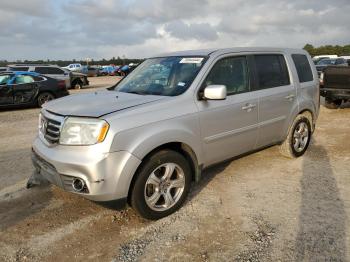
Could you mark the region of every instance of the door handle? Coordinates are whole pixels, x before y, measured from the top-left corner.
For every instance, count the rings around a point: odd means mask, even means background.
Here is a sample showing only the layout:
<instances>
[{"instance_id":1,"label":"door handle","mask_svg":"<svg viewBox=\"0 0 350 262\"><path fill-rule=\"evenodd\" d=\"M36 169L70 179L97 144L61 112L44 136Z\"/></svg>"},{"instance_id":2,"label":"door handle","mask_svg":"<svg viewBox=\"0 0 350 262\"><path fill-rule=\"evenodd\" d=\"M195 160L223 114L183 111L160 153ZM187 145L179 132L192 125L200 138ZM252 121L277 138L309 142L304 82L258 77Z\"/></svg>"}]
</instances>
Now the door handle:
<instances>
[{"instance_id":1,"label":"door handle","mask_svg":"<svg viewBox=\"0 0 350 262\"><path fill-rule=\"evenodd\" d=\"M249 104L251 103L247 104L241 108L243 109L241 110L246 110L248 112L253 111L251 110L257 106L254 104Z\"/></svg>"},{"instance_id":2,"label":"door handle","mask_svg":"<svg viewBox=\"0 0 350 262\"><path fill-rule=\"evenodd\" d=\"M290 100L290 101L294 99L295 95L293 94L291 94L287 96L286 95L285 99Z\"/></svg>"}]
</instances>

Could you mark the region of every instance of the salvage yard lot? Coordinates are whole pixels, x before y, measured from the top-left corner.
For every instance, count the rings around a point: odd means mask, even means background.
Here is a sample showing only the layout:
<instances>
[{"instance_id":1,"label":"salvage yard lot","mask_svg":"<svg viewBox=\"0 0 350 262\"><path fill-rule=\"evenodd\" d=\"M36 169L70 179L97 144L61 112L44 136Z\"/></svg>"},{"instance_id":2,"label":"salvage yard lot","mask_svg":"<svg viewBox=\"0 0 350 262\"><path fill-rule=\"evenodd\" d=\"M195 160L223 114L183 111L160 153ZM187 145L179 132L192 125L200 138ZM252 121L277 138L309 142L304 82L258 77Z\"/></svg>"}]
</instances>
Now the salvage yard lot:
<instances>
[{"instance_id":1,"label":"salvage yard lot","mask_svg":"<svg viewBox=\"0 0 350 262\"><path fill-rule=\"evenodd\" d=\"M25 184L33 169L30 159L31 143L37 132L37 121L39 109L28 109L0 111L0 261L26 261L30 260L51 261L85 260L97 261L133 261L138 259L168 261L225 261L229 260L244 261L290 261L315 260L345 261L350 259L350 218L350 106L345 104L341 110L329 110L321 106L321 112L311 146L302 158L291 160L280 155L276 146L236 160L223 163L205 171L201 183L194 185L186 205L173 215L155 222L141 220L130 207L119 210L83 199L53 186L25 189ZM89 78L91 87L83 90L73 90L72 93L95 91L111 85L117 81L116 77Z\"/></svg>"}]
</instances>

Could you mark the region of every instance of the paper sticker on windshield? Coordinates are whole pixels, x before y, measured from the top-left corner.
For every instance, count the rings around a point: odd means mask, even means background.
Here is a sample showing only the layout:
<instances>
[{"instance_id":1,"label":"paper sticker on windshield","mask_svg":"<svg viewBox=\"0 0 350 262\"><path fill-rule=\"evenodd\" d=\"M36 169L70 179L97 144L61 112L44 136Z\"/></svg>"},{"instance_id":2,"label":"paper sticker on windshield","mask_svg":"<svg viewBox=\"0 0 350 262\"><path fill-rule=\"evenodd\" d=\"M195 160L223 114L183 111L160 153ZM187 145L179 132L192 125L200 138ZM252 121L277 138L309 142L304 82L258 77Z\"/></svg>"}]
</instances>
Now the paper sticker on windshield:
<instances>
[{"instance_id":1,"label":"paper sticker on windshield","mask_svg":"<svg viewBox=\"0 0 350 262\"><path fill-rule=\"evenodd\" d=\"M181 63L199 64L203 61L203 58L197 57L191 57L193 58L188 57L186 58L182 58L180 62Z\"/></svg>"},{"instance_id":2,"label":"paper sticker on windshield","mask_svg":"<svg viewBox=\"0 0 350 262\"><path fill-rule=\"evenodd\" d=\"M186 83L182 82L178 82L178 86L182 86L182 87L186 85Z\"/></svg>"}]
</instances>

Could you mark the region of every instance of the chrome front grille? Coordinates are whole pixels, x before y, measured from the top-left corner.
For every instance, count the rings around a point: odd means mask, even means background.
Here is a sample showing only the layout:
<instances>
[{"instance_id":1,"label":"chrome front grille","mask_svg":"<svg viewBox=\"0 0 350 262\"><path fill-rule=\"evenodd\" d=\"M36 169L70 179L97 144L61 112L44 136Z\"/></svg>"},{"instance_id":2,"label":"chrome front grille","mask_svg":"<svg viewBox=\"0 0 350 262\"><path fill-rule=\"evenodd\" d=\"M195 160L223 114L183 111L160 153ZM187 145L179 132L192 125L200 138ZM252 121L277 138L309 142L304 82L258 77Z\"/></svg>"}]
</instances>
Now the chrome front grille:
<instances>
[{"instance_id":1,"label":"chrome front grille","mask_svg":"<svg viewBox=\"0 0 350 262\"><path fill-rule=\"evenodd\" d=\"M58 143L59 141L61 128L63 123L64 118L60 116L49 113L46 111L41 113L41 117L40 124L39 128L41 133L45 140L52 144Z\"/></svg>"}]
</instances>

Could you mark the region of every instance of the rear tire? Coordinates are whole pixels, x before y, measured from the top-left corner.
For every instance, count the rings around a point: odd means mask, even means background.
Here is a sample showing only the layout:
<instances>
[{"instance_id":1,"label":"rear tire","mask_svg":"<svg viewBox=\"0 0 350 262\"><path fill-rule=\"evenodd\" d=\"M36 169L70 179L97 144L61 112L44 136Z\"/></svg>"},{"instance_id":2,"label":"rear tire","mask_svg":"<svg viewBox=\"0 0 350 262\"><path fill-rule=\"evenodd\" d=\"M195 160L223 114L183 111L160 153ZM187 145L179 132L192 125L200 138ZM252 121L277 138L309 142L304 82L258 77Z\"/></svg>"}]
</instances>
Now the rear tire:
<instances>
[{"instance_id":1,"label":"rear tire","mask_svg":"<svg viewBox=\"0 0 350 262\"><path fill-rule=\"evenodd\" d=\"M187 196L190 188L191 180L191 170L189 164L184 156L177 152L170 150L163 150L157 152L146 158L136 174L136 178L131 193L131 204L140 216L147 219L154 220L167 216L175 212L181 207Z\"/></svg>"},{"instance_id":2,"label":"rear tire","mask_svg":"<svg viewBox=\"0 0 350 262\"><path fill-rule=\"evenodd\" d=\"M299 157L303 155L307 149L311 140L312 132L310 120L304 115L300 113L295 119L290 129L287 137L280 147L280 151L283 156L290 158L295 158Z\"/></svg>"},{"instance_id":3,"label":"rear tire","mask_svg":"<svg viewBox=\"0 0 350 262\"><path fill-rule=\"evenodd\" d=\"M44 93L40 93L37 98L37 105L40 107L47 102L48 102L54 99L55 98L54 95L48 92L42 92Z\"/></svg>"},{"instance_id":4,"label":"rear tire","mask_svg":"<svg viewBox=\"0 0 350 262\"><path fill-rule=\"evenodd\" d=\"M331 100L326 98L325 101L325 107L329 109L337 109L341 106L342 100L339 99L335 100Z\"/></svg>"}]
</instances>

